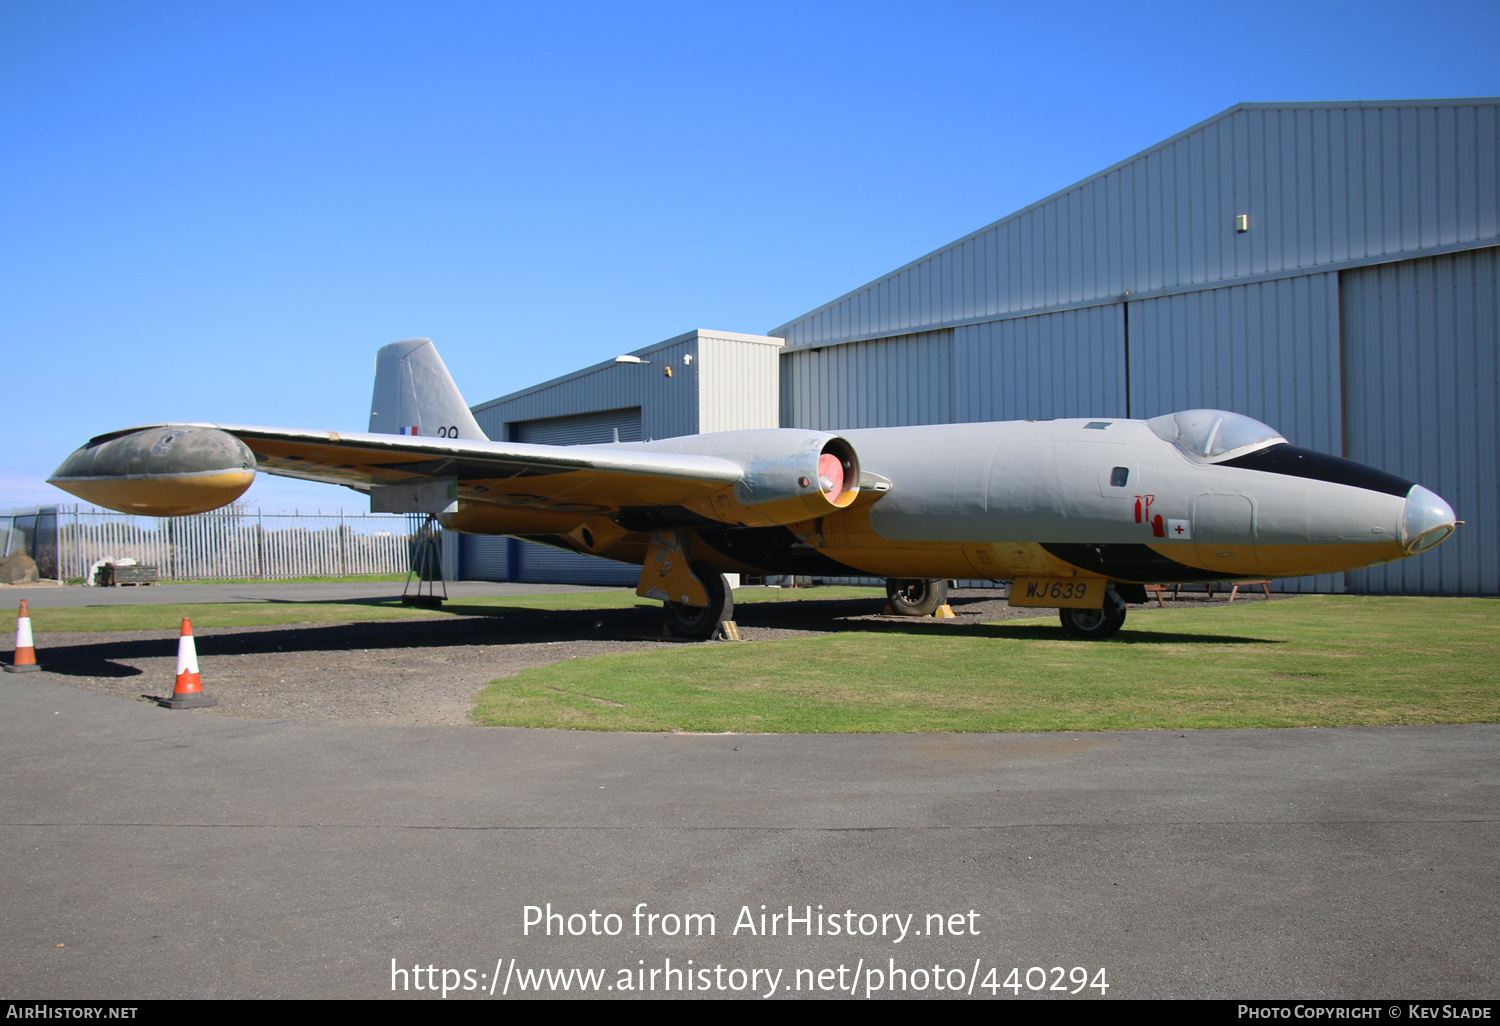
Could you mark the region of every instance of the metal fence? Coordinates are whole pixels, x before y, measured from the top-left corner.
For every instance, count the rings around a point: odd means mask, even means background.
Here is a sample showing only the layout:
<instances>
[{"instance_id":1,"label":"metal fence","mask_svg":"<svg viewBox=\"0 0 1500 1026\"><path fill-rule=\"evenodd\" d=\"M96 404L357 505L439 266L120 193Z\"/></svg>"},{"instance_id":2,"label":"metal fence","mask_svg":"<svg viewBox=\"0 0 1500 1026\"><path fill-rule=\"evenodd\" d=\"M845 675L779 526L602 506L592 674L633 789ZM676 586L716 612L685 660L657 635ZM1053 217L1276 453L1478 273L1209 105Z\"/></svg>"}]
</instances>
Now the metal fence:
<instances>
[{"instance_id":1,"label":"metal fence","mask_svg":"<svg viewBox=\"0 0 1500 1026\"><path fill-rule=\"evenodd\" d=\"M126 559L157 567L160 578L176 580L394 574L410 570L414 543L426 516L398 514L313 514L273 512L234 506L196 516L157 518L109 512L83 507L58 506L0 514L7 552L26 547L35 559L47 546L40 545L43 526L55 529L54 556L37 566L43 576L64 580L89 577L98 562Z\"/></svg>"},{"instance_id":2,"label":"metal fence","mask_svg":"<svg viewBox=\"0 0 1500 1026\"><path fill-rule=\"evenodd\" d=\"M36 564L39 575L47 579L56 579L58 575L57 530L57 506L35 506L11 510L0 516L0 521L3 525L3 544L0 548L0 558L20 551L31 558Z\"/></svg>"}]
</instances>

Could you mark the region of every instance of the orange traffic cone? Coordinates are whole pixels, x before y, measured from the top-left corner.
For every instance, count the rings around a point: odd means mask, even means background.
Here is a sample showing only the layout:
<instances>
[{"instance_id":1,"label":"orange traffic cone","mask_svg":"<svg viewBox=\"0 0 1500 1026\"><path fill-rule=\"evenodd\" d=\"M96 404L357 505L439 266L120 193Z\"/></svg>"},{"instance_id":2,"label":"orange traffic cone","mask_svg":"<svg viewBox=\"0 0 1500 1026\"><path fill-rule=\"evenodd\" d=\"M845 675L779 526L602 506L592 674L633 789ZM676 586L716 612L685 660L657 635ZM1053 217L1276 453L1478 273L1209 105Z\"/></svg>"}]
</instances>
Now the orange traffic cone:
<instances>
[{"instance_id":1,"label":"orange traffic cone","mask_svg":"<svg viewBox=\"0 0 1500 1026\"><path fill-rule=\"evenodd\" d=\"M174 693L170 699L160 701L164 706L172 709L209 707L217 704L217 700L209 697L203 692L190 620L185 617L182 621L176 668L176 680Z\"/></svg>"},{"instance_id":2,"label":"orange traffic cone","mask_svg":"<svg viewBox=\"0 0 1500 1026\"><path fill-rule=\"evenodd\" d=\"M13 664L2 667L7 672L33 672L41 669L36 660L30 618L26 600L22 599L20 604L14 648Z\"/></svg>"}]
</instances>

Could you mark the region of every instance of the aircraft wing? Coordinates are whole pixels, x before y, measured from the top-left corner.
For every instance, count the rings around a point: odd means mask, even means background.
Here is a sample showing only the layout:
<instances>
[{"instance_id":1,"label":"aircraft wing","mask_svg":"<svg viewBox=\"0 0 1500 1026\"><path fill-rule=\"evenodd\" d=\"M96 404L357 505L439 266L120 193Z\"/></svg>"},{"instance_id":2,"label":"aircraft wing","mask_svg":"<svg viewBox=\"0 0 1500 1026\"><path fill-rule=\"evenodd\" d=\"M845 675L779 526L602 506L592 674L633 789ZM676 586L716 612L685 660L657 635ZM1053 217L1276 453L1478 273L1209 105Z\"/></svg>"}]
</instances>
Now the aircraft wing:
<instances>
[{"instance_id":1,"label":"aircraft wing","mask_svg":"<svg viewBox=\"0 0 1500 1026\"><path fill-rule=\"evenodd\" d=\"M138 426L97 436L67 459L51 480L60 487L98 504L167 516L219 507L241 494L256 471L346 486L379 498L385 490L442 482L471 502L567 512L607 512L630 507L678 506L740 481L746 471L738 462L710 455L635 450L616 446L556 446L482 440L325 431L207 423L167 423Z\"/></svg>"},{"instance_id":2,"label":"aircraft wing","mask_svg":"<svg viewBox=\"0 0 1500 1026\"><path fill-rule=\"evenodd\" d=\"M570 529L557 521L602 516L632 532L710 524L739 527L794 523L875 500L891 488L888 479L862 473L852 447L833 434L799 429L756 429L607 445L558 446L487 440L428 338L385 345L378 353L369 426L388 430L354 433L210 423L164 423L138 426L97 436L68 457L49 480L74 495L107 508L158 516L185 515L220 508L244 494L257 471L350 487L370 495L372 512L443 513L448 527L477 533L536 534Z\"/></svg>"}]
</instances>

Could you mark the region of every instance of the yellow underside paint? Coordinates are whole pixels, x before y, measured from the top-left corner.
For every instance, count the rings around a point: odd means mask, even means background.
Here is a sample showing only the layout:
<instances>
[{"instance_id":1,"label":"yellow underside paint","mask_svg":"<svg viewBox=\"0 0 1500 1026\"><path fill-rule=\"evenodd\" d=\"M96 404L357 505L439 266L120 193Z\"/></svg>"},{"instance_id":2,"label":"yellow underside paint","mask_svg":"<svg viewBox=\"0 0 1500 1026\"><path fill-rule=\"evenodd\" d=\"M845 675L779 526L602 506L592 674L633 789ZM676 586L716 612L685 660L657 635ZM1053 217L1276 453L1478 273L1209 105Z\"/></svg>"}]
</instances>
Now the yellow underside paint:
<instances>
[{"instance_id":1,"label":"yellow underside paint","mask_svg":"<svg viewBox=\"0 0 1500 1026\"><path fill-rule=\"evenodd\" d=\"M254 471L236 471L227 473L174 477L77 479L52 483L91 504L123 512L154 516L179 516L205 512L225 506L241 496L254 480Z\"/></svg>"},{"instance_id":2,"label":"yellow underside paint","mask_svg":"<svg viewBox=\"0 0 1500 1026\"><path fill-rule=\"evenodd\" d=\"M577 469L521 477L465 478L459 483L460 500L474 505L493 505L542 513L589 515L614 512L630 506L686 505L724 486L719 482L708 482L588 469ZM263 470L351 485L394 484L428 478L426 474L401 470L401 465L431 464L433 454L372 450L337 444L335 438L326 443L258 438L252 442Z\"/></svg>"},{"instance_id":3,"label":"yellow underside paint","mask_svg":"<svg viewBox=\"0 0 1500 1026\"><path fill-rule=\"evenodd\" d=\"M1058 608L1102 608L1107 582L1104 578L1090 578L1056 579L1028 577L1017 577L1010 588L1008 604L1012 606Z\"/></svg>"},{"instance_id":4,"label":"yellow underside paint","mask_svg":"<svg viewBox=\"0 0 1500 1026\"><path fill-rule=\"evenodd\" d=\"M877 535L870 525L870 507L857 507L803 524L791 525L791 530L832 559L873 576L927 579L958 579L975 578L1002 581L1026 574L1056 578L1095 576L1053 557L1036 543L1004 543L936 541L893 541Z\"/></svg>"}]
</instances>

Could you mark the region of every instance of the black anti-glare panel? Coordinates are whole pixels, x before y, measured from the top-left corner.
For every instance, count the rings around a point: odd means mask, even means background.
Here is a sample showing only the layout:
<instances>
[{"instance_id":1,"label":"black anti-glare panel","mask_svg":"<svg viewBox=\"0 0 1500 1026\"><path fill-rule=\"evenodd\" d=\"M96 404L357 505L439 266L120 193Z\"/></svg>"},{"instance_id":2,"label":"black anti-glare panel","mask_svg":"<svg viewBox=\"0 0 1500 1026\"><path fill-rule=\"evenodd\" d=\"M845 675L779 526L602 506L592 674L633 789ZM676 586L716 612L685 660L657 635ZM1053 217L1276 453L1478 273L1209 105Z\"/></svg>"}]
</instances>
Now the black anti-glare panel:
<instances>
[{"instance_id":1,"label":"black anti-glare panel","mask_svg":"<svg viewBox=\"0 0 1500 1026\"><path fill-rule=\"evenodd\" d=\"M1239 457L1216 464L1348 485L1405 498L1414 483L1373 468L1338 457L1285 444L1279 444Z\"/></svg>"}]
</instances>

